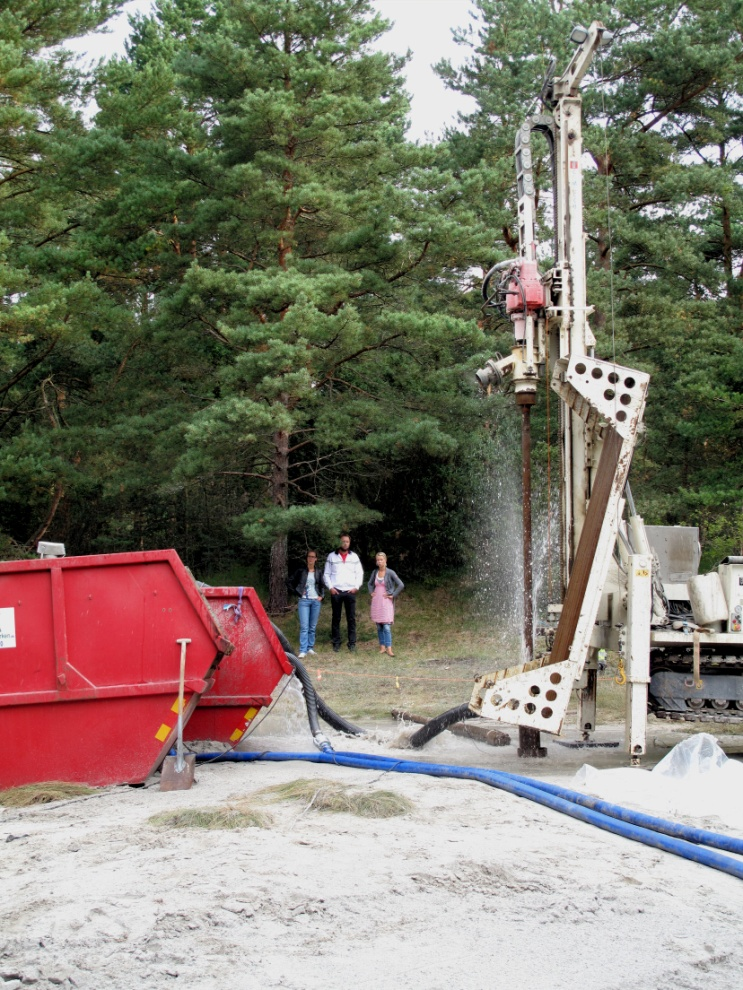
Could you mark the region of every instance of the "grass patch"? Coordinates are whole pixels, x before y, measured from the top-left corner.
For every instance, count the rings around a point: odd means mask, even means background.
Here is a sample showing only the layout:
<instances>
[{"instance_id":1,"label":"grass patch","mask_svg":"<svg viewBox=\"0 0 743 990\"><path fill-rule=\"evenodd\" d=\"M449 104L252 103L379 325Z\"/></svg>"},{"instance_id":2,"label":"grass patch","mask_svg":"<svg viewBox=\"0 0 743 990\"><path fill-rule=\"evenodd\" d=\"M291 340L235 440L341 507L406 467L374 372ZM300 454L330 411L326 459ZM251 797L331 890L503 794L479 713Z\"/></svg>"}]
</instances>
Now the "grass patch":
<instances>
[{"instance_id":1,"label":"grass patch","mask_svg":"<svg viewBox=\"0 0 743 990\"><path fill-rule=\"evenodd\" d=\"M626 703L627 691L626 686L617 684L609 669L605 674L599 675L599 680L597 692L597 708L600 722L620 722L624 720L626 713Z\"/></svg>"},{"instance_id":2,"label":"grass patch","mask_svg":"<svg viewBox=\"0 0 743 990\"><path fill-rule=\"evenodd\" d=\"M332 651L330 639L331 608L326 600L321 610L315 649L319 655L304 661L318 691L331 707L348 718L370 717L388 719L392 708L404 708L430 717L470 699L475 675L515 664L520 656L520 639L490 617L471 615L471 598L441 588L429 589L419 587L406 588L397 606L393 635L394 658L380 654L374 625L369 617L369 595L359 593L357 607L357 652L351 653L343 646L338 654ZM295 611L275 620L292 644L298 644L298 621ZM345 619L341 629L345 635Z\"/></svg>"},{"instance_id":3,"label":"grass patch","mask_svg":"<svg viewBox=\"0 0 743 990\"><path fill-rule=\"evenodd\" d=\"M414 807L413 803L405 797L387 790L364 791L351 788L344 785L301 778L291 782L266 788L258 793L275 801L292 801L302 803L306 810L314 809L323 812L346 813L365 818L382 819L401 816L410 813Z\"/></svg>"},{"instance_id":4,"label":"grass patch","mask_svg":"<svg viewBox=\"0 0 743 990\"><path fill-rule=\"evenodd\" d=\"M0 792L0 805L8 807L24 807L47 804L55 802L93 794L96 789L83 784L66 782L53 781L42 783L23 785Z\"/></svg>"},{"instance_id":5,"label":"grass patch","mask_svg":"<svg viewBox=\"0 0 743 990\"><path fill-rule=\"evenodd\" d=\"M393 632L394 658L379 653L375 627L369 618L369 597L361 592L357 605L357 652L351 653L343 645L339 653L333 653L330 643L331 610L327 600L322 607L315 648L318 655L304 661L319 693L335 711L352 720L360 718L388 719L393 708L402 709L430 717L470 700L475 676L520 663L520 635L493 616L474 611L471 596L444 588L430 589L418 586L406 588L398 604ZM616 666L610 665L598 681L598 724L622 722L625 715L625 688L615 684ZM298 644L298 623L295 611L276 620L292 643ZM568 724L574 724L576 704L574 695L569 708ZM541 639L536 645L538 651L545 647Z\"/></svg>"},{"instance_id":6,"label":"grass patch","mask_svg":"<svg viewBox=\"0 0 743 990\"><path fill-rule=\"evenodd\" d=\"M230 830L254 827L259 828L268 828L274 823L272 817L264 811L252 808L246 804L238 802L234 804L209 808L189 808L159 813L148 818L149 824L162 828L176 829L197 828L209 830Z\"/></svg>"}]
</instances>

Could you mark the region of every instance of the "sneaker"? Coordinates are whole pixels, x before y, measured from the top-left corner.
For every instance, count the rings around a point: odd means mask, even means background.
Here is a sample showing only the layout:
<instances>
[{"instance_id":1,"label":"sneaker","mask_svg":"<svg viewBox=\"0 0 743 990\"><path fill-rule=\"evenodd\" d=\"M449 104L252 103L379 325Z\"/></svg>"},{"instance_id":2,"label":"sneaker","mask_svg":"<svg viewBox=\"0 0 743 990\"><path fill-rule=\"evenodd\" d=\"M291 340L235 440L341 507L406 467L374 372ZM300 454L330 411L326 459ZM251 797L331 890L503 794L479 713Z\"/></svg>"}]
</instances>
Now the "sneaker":
<instances>
[{"instance_id":1,"label":"sneaker","mask_svg":"<svg viewBox=\"0 0 743 990\"><path fill-rule=\"evenodd\" d=\"M340 646L335 645L333 646L333 650L336 654L337 653L340 651Z\"/></svg>"},{"instance_id":2,"label":"sneaker","mask_svg":"<svg viewBox=\"0 0 743 990\"><path fill-rule=\"evenodd\" d=\"M356 650L356 645L354 644L349 644L348 646L348 650L351 652L355 652Z\"/></svg>"},{"instance_id":3,"label":"sneaker","mask_svg":"<svg viewBox=\"0 0 743 990\"><path fill-rule=\"evenodd\" d=\"M311 648L311 649L308 650L308 654L314 656L316 656L317 655L315 650Z\"/></svg>"},{"instance_id":4,"label":"sneaker","mask_svg":"<svg viewBox=\"0 0 743 990\"><path fill-rule=\"evenodd\" d=\"M304 659L306 657L306 653L302 652L301 651L298 655L299 660L300 659Z\"/></svg>"}]
</instances>

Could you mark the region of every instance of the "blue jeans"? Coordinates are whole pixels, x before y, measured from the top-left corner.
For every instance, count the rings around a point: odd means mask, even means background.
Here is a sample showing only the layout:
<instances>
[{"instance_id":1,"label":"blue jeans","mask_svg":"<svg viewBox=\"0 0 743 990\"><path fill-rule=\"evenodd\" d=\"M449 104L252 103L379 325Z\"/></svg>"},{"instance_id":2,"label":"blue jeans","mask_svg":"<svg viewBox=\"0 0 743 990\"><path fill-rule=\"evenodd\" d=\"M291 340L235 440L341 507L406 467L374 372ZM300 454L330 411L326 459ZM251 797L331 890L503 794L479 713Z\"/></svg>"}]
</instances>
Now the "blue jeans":
<instances>
[{"instance_id":1,"label":"blue jeans","mask_svg":"<svg viewBox=\"0 0 743 990\"><path fill-rule=\"evenodd\" d=\"M376 623L379 645L385 647L392 647L391 623Z\"/></svg>"},{"instance_id":2,"label":"blue jeans","mask_svg":"<svg viewBox=\"0 0 743 990\"><path fill-rule=\"evenodd\" d=\"M298 611L300 627L300 653L306 653L315 646L315 635L321 607L321 601L316 599L300 598L298 604Z\"/></svg>"}]
</instances>

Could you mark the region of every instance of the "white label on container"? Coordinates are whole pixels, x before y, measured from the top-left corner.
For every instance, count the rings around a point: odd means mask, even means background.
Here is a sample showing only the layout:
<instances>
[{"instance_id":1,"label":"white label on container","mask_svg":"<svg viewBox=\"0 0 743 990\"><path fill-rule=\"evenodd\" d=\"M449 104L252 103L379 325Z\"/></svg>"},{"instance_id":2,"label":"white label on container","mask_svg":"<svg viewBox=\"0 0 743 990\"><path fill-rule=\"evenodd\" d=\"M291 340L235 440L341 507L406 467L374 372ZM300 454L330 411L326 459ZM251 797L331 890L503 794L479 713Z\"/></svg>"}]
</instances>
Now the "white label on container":
<instances>
[{"instance_id":1,"label":"white label on container","mask_svg":"<svg viewBox=\"0 0 743 990\"><path fill-rule=\"evenodd\" d=\"M15 610L11 607L0 608L0 648L16 648L15 614Z\"/></svg>"}]
</instances>

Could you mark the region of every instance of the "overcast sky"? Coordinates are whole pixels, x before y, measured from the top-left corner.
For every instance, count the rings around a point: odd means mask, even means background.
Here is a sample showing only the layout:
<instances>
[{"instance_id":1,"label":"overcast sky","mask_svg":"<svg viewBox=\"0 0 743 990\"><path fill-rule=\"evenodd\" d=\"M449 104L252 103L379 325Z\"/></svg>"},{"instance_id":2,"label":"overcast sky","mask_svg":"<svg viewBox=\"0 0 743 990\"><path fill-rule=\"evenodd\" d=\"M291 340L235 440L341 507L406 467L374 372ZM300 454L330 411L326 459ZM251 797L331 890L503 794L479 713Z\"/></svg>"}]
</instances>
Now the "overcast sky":
<instances>
[{"instance_id":1,"label":"overcast sky","mask_svg":"<svg viewBox=\"0 0 743 990\"><path fill-rule=\"evenodd\" d=\"M394 23L392 29L380 40L379 47L400 54L411 50L412 56L406 70L408 89L412 96L410 137L415 140L427 136L438 137L446 124L454 123L458 111L467 112L473 104L471 100L447 89L430 67L444 57L456 65L464 61L468 49L452 41L452 28L467 28L471 23L469 0L374 0L375 5L386 19Z\"/></svg>"},{"instance_id":2,"label":"overcast sky","mask_svg":"<svg viewBox=\"0 0 743 990\"><path fill-rule=\"evenodd\" d=\"M443 57L459 65L465 56L466 49L453 43L451 32L453 28L467 27L470 23L470 0L372 0L385 19L394 23L392 29L380 40L379 47L400 54L413 53L406 71L408 90L412 97L410 138L414 140L439 137L445 125L454 123L457 111L468 111L472 101L447 90L433 72L431 66ZM122 14L113 21L110 33L78 40L65 46L95 59L121 53L128 33L128 13L147 11L151 5L150 0L130 0Z\"/></svg>"}]
</instances>

